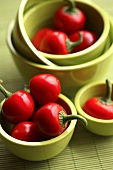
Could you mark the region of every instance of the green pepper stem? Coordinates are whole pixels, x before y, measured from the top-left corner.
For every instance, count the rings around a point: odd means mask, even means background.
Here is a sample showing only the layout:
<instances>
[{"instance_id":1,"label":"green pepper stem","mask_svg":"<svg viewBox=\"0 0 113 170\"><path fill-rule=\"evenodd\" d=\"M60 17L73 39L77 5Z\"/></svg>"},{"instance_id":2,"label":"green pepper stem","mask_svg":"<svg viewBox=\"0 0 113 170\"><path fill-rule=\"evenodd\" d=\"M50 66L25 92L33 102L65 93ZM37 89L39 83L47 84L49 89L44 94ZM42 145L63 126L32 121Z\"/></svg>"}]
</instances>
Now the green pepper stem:
<instances>
[{"instance_id":1,"label":"green pepper stem","mask_svg":"<svg viewBox=\"0 0 113 170\"><path fill-rule=\"evenodd\" d=\"M77 119L75 120L80 120L86 127L87 125L87 120L83 117L79 115L70 115L64 114L66 113L62 110L59 114L60 125L61 124L64 128L66 124L66 123L72 120Z\"/></svg>"},{"instance_id":2,"label":"green pepper stem","mask_svg":"<svg viewBox=\"0 0 113 170\"><path fill-rule=\"evenodd\" d=\"M72 51L74 48L75 47L82 43L83 39L83 38L80 32L78 32L79 36L79 40L78 40L74 42L70 41L67 37L66 41L66 45L68 52L72 52Z\"/></svg>"},{"instance_id":3,"label":"green pepper stem","mask_svg":"<svg viewBox=\"0 0 113 170\"><path fill-rule=\"evenodd\" d=\"M6 98L11 96L13 94L7 90L2 86L1 81L0 82L0 90L4 95Z\"/></svg>"},{"instance_id":4,"label":"green pepper stem","mask_svg":"<svg viewBox=\"0 0 113 170\"><path fill-rule=\"evenodd\" d=\"M112 90L112 85L110 81L108 80L106 80L106 93L104 97L98 99L103 103L106 104L113 104L113 101L111 100Z\"/></svg>"},{"instance_id":5,"label":"green pepper stem","mask_svg":"<svg viewBox=\"0 0 113 170\"><path fill-rule=\"evenodd\" d=\"M68 14L73 14L77 13L76 6L75 7L75 2L72 0L66 0L64 1L68 1L69 5L66 9L65 7L65 12L70 13Z\"/></svg>"},{"instance_id":6,"label":"green pepper stem","mask_svg":"<svg viewBox=\"0 0 113 170\"><path fill-rule=\"evenodd\" d=\"M30 89L29 89L28 85L25 84L24 86L24 90L29 93L30 93Z\"/></svg>"}]
</instances>

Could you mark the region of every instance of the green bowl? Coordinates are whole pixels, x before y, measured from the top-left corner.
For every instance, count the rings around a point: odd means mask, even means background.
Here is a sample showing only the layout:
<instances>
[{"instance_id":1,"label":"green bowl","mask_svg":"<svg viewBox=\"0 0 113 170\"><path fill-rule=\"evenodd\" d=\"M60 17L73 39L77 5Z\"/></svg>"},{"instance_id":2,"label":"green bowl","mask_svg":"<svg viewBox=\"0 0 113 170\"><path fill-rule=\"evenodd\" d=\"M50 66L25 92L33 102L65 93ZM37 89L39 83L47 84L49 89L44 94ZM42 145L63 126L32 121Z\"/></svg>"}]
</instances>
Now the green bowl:
<instances>
[{"instance_id":1,"label":"green bowl","mask_svg":"<svg viewBox=\"0 0 113 170\"><path fill-rule=\"evenodd\" d=\"M57 155L64 150L70 141L74 131L77 121L78 120L72 120L69 125L67 129L60 135L52 139L46 141L38 142L27 142L16 139L12 137L8 134L10 128L11 130L12 126L13 125L4 120L4 119L1 115L0 117L0 136L3 142L10 151L17 156L26 160L34 161L38 161L45 160L52 158ZM74 104L65 96L61 94L60 95L58 101L58 103L62 105L67 112L69 114L76 115L77 113Z\"/></svg>"},{"instance_id":2,"label":"green bowl","mask_svg":"<svg viewBox=\"0 0 113 170\"><path fill-rule=\"evenodd\" d=\"M10 51L15 64L22 75L26 81L27 84L31 78L35 75L41 73L51 73L58 77L61 83L62 91L62 93L66 95L71 98L73 98L77 90L82 86L92 81L97 80L103 80L106 76L106 74L108 70L112 63L113 59L113 28L112 17L110 20L111 25L110 34L111 39L110 40L110 47L100 56L96 59L86 63L79 65L69 66L55 67L51 67L49 66L36 63L33 62L27 59L15 49L12 39L12 33L14 26L14 25L13 21L9 27L7 35L7 41L8 47Z\"/></svg>"},{"instance_id":3,"label":"green bowl","mask_svg":"<svg viewBox=\"0 0 113 170\"><path fill-rule=\"evenodd\" d=\"M109 120L98 119L88 115L88 114L84 112L82 108L84 104L89 98L94 97L100 97L105 95L106 87L106 86L105 82L101 81L103 82L97 81L99 82L94 82L87 85L86 85L79 90L75 96L74 103L78 113L85 118L86 118L87 122L88 122L88 126L86 128L91 132L98 135L105 136L109 136L113 135L113 119ZM112 93L112 99L113 97L113 91Z\"/></svg>"},{"instance_id":4,"label":"green bowl","mask_svg":"<svg viewBox=\"0 0 113 170\"><path fill-rule=\"evenodd\" d=\"M44 53L40 51L36 50L31 41L30 41L35 33L42 28L47 27L53 27L52 22L53 24L53 16L55 12L60 6L68 4L64 1L60 0L53 0L55 1L49 0L51 1L42 1L42 3L38 3L27 8L27 10L24 9L23 16L22 15L22 11L23 7L21 4L20 9L21 13L17 14L19 15L18 27L20 27L20 34L18 34L17 24L16 26L15 26L13 34L12 34L15 47L19 52L23 51L23 55L27 57L29 59L36 62L41 63L37 56L39 56L39 52L42 53L40 54L54 63L61 66L75 65L84 63L92 60L98 57L103 53L106 43L107 42L110 28L109 18L106 12L99 7L93 3L91 3L88 1L86 2L82 0L76 1L76 6L82 9L86 15L87 17L87 29L89 29L96 33L99 38L98 39L93 45L86 49L76 53L64 55L57 55ZM96 23L97 19L98 17L98 23L97 21ZM23 44L21 43L22 41L23 39Z\"/></svg>"}]
</instances>

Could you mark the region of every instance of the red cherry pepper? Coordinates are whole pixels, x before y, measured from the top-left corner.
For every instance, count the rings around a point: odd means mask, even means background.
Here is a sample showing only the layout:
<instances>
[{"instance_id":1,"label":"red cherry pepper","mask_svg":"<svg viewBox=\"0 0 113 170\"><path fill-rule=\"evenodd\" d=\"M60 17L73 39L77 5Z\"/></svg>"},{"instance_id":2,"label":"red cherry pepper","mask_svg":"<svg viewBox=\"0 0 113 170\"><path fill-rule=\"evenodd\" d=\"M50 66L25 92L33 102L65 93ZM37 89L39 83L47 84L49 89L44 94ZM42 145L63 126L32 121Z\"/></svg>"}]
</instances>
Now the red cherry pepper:
<instances>
[{"instance_id":1,"label":"red cherry pepper","mask_svg":"<svg viewBox=\"0 0 113 170\"><path fill-rule=\"evenodd\" d=\"M67 115L67 114L64 108L60 105L56 103L49 103L45 105L40 108L36 113L35 117L35 121L40 128L40 132L41 131L46 135L44 136L49 136L50 138L55 137L59 135L67 128L68 124L67 122L68 122L74 119L80 119L86 126L87 122L86 119L85 119L82 117L78 115Z\"/></svg>"},{"instance_id":2,"label":"red cherry pepper","mask_svg":"<svg viewBox=\"0 0 113 170\"><path fill-rule=\"evenodd\" d=\"M86 30L83 30L76 32L70 35L69 38L72 42L74 42L78 40L79 38L79 33L81 34L83 41L82 39L82 43L75 47L72 51L73 52L78 52L83 50L89 47L96 42L97 38L97 37L93 32Z\"/></svg>"},{"instance_id":3,"label":"red cherry pepper","mask_svg":"<svg viewBox=\"0 0 113 170\"><path fill-rule=\"evenodd\" d=\"M33 45L34 45L37 50L40 50L39 47L42 40L46 35L52 31L52 29L50 28L44 28L42 29L37 32L36 33L33 37L32 40Z\"/></svg>"},{"instance_id":4,"label":"red cherry pepper","mask_svg":"<svg viewBox=\"0 0 113 170\"><path fill-rule=\"evenodd\" d=\"M86 23L86 17L83 11L75 7L75 2L72 0L66 0L69 2L69 6L64 6L59 8L56 12L54 16L54 25L58 31L59 30L65 32L67 34L71 34L76 31L80 30L84 28Z\"/></svg>"},{"instance_id":5,"label":"red cherry pepper","mask_svg":"<svg viewBox=\"0 0 113 170\"><path fill-rule=\"evenodd\" d=\"M61 89L61 87L59 79L55 76L51 74L39 74L35 76L30 80L29 85L30 91L32 95L37 102L42 105L46 104L50 102L56 102L60 93Z\"/></svg>"},{"instance_id":6,"label":"red cherry pepper","mask_svg":"<svg viewBox=\"0 0 113 170\"><path fill-rule=\"evenodd\" d=\"M42 40L40 44L39 50L46 53L53 54L68 54L72 51L74 47L78 46L82 41L82 37L80 33L79 35L79 39L77 41L73 42L70 41L67 35L63 32L59 31L54 31L54 30L50 32L49 32Z\"/></svg>"},{"instance_id":7,"label":"red cherry pepper","mask_svg":"<svg viewBox=\"0 0 113 170\"><path fill-rule=\"evenodd\" d=\"M38 128L37 127L36 123L27 121L23 122L21 122L15 125L12 130L11 132L11 136L15 138L20 140L29 142L42 141L43 137Z\"/></svg>"},{"instance_id":8,"label":"red cherry pepper","mask_svg":"<svg viewBox=\"0 0 113 170\"><path fill-rule=\"evenodd\" d=\"M110 82L107 79L106 82L107 87L106 94L104 97L95 97L91 98L87 101L86 102L83 107L83 110L89 115L96 118L108 120L109 119L113 119L113 101L111 99L112 86Z\"/></svg>"},{"instance_id":9,"label":"red cherry pepper","mask_svg":"<svg viewBox=\"0 0 113 170\"><path fill-rule=\"evenodd\" d=\"M6 97L6 99L3 104L2 108L2 112L5 118L10 122L15 124L16 123L17 123L28 120L32 115L34 112L34 101L30 94L24 90L20 90L14 93L13 94L8 91L0 84L0 90Z\"/></svg>"}]
</instances>

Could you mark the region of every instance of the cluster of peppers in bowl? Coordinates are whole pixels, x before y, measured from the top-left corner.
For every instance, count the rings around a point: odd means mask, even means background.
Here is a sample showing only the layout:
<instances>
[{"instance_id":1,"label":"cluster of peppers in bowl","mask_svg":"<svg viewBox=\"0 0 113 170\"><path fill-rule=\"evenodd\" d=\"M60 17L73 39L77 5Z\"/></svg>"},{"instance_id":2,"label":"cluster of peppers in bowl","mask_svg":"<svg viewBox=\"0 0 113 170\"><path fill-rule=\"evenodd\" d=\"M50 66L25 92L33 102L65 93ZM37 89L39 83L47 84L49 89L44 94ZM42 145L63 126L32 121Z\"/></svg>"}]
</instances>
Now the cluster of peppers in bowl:
<instances>
[{"instance_id":1,"label":"cluster of peppers in bowl","mask_svg":"<svg viewBox=\"0 0 113 170\"><path fill-rule=\"evenodd\" d=\"M55 137L59 135L64 132L64 131L68 126L70 121L74 119L82 119L85 124L87 123L85 119L78 115L72 115L67 113L67 109L66 111L63 106L57 102L58 99L60 94L61 88L60 82L58 78L55 76L51 74L38 74L31 79L29 83L29 89L28 87L23 90L16 91L15 93L12 93L8 91L4 88L2 84L0 84L0 91L4 94L6 98L4 102L3 102L1 114L3 115L6 121L14 125L10 133L10 135L14 138L28 142L41 141L47 140Z\"/></svg>"},{"instance_id":2,"label":"cluster of peppers in bowl","mask_svg":"<svg viewBox=\"0 0 113 170\"><path fill-rule=\"evenodd\" d=\"M75 6L75 2L72 0L66 0L69 2L69 6L64 6L59 8L55 13L53 17L53 22L54 28L48 28L50 27L43 28L40 30L36 32L32 39L32 42L36 49L43 52L51 54L68 54L78 52L83 50L89 47L97 41L97 37L95 33L89 30L86 30L85 27L87 23L87 18L84 12L80 9Z\"/></svg>"}]
</instances>

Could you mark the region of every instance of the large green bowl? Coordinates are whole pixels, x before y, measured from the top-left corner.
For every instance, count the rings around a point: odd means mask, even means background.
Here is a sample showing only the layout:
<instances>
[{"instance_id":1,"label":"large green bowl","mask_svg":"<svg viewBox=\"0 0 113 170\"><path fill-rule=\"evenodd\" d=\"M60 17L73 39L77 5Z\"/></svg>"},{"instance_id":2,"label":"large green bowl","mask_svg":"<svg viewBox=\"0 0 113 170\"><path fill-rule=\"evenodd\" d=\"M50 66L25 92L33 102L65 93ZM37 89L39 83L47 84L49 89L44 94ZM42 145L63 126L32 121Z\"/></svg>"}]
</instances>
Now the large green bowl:
<instances>
[{"instance_id":1,"label":"large green bowl","mask_svg":"<svg viewBox=\"0 0 113 170\"><path fill-rule=\"evenodd\" d=\"M112 20L111 18L111 22L110 37L111 37L110 42L110 47L100 56L96 59L91 61L84 64L71 66L53 67L36 63L32 62L19 53L18 52L14 47L14 45L12 41L12 31L14 27L14 25L13 21L9 27L7 35L7 43L13 59L18 69L26 81L27 84L31 78L35 75L39 73L49 73L53 74L58 77L61 83L62 89L62 93L68 96L73 98L77 90L82 86L92 81L97 80L103 80L106 76L106 74L109 68L112 64L113 58L113 25Z\"/></svg>"},{"instance_id":2,"label":"large green bowl","mask_svg":"<svg viewBox=\"0 0 113 170\"><path fill-rule=\"evenodd\" d=\"M81 9L83 10L86 15L87 19L87 28L85 29L89 29L97 34L98 40L93 45L86 49L76 53L63 55L57 55L44 53L37 50L35 48L31 42L32 41L30 41L35 33L42 28L47 27L53 27L53 17L55 12L60 6L68 4L65 2L67 1L57 0L53 0L55 1L49 0L51 1L42 1L42 3L38 3L29 7L26 11L24 8L23 17L22 14L23 5L20 5L20 10L18 16L19 16L18 23L18 28L19 26L18 30L16 25L12 34L14 43L16 48L19 52L23 51L24 56L33 61L40 63L40 61L37 56L39 56L39 52L43 56L51 61L56 64L62 66L75 65L84 63L92 60L96 58L102 54L104 50L106 43L107 42L110 28L109 18L106 12L98 6L93 3L88 2L90 1L77 0L76 2L76 6ZM20 33L18 35L18 33L19 28L20 29ZM98 21L97 23L97 19L98 17ZM23 45L22 43L23 40Z\"/></svg>"}]
</instances>

